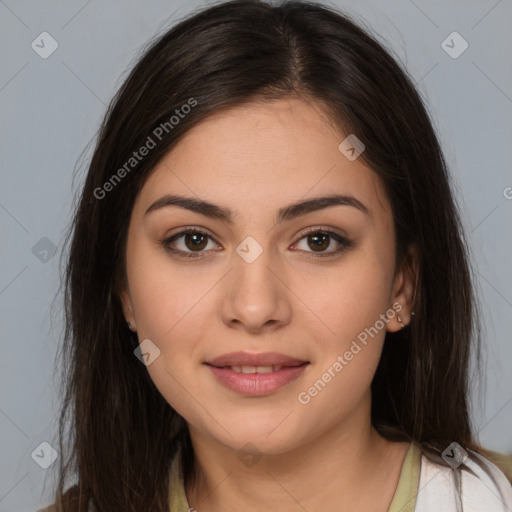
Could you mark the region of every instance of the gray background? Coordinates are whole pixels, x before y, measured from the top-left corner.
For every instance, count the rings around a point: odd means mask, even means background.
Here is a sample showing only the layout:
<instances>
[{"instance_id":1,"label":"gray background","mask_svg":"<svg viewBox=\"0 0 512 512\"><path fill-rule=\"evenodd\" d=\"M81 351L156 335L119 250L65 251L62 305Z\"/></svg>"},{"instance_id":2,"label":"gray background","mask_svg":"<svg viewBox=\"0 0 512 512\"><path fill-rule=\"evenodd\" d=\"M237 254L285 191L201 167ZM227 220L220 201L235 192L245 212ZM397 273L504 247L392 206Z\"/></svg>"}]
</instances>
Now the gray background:
<instances>
[{"instance_id":1,"label":"gray background","mask_svg":"<svg viewBox=\"0 0 512 512\"><path fill-rule=\"evenodd\" d=\"M0 512L29 511L48 503L53 466L44 471L30 456L43 440L55 445L58 398L52 367L62 327L59 303L52 323L50 306L60 284L58 259L69 218L73 188L72 175L78 157L97 130L107 104L121 82L121 77L148 39L205 2L113 0L105 1L30 1L0 0L0 66L1 152L0 224L2 236L0 276L1 339L3 356L0 360ZM512 453L512 345L509 340L512 327L512 246L511 242L512 208L512 136L512 31L512 0L449 1L375 0L331 2L365 21L402 60L428 102L453 175L454 184L473 251L486 329L486 386L482 393L483 405L475 410L474 420L482 443L491 449ZM58 42L58 48L48 59L42 59L30 45L45 30ZM449 56L440 44L455 30L469 43L469 48L456 59ZM58 247L52 258L51 243Z\"/></svg>"}]
</instances>

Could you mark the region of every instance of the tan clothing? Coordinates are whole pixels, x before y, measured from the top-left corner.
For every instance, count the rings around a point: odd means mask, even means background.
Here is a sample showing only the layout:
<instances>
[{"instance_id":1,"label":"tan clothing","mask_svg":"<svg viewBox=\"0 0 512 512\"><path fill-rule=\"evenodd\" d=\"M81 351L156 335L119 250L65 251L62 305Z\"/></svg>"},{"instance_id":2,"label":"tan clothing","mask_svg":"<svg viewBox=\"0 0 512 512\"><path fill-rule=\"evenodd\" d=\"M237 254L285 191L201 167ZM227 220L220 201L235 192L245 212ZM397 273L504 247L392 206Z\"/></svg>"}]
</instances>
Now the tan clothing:
<instances>
[{"instance_id":1,"label":"tan clothing","mask_svg":"<svg viewBox=\"0 0 512 512\"><path fill-rule=\"evenodd\" d=\"M423 452L418 444L413 442L410 445L403 463L396 490L388 512L510 512L512 508L512 485L505 472L509 471L508 476L511 480L512 458L497 452L485 451L487 458L469 449L468 456L460 466L454 469L446 465L440 457L436 458ZM182 470L181 446L170 466L169 505L169 512L195 512L189 506L185 492ZM52 505L36 512L56 512L56 508ZM494 464L499 463L500 469Z\"/></svg>"}]
</instances>

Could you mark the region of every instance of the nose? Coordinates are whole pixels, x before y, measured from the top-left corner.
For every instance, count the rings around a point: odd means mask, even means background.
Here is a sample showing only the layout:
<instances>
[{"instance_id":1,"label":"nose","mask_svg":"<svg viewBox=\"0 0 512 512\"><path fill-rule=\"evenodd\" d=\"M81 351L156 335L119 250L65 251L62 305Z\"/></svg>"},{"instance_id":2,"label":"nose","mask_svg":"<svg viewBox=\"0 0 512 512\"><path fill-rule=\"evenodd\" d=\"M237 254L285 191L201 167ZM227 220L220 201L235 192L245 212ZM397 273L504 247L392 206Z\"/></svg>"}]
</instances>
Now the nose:
<instances>
[{"instance_id":1,"label":"nose","mask_svg":"<svg viewBox=\"0 0 512 512\"><path fill-rule=\"evenodd\" d=\"M233 267L225 282L226 289L222 296L221 314L224 323L230 327L248 331L253 334L273 331L289 323L291 316L290 290L283 279L283 272L277 261L272 261L271 251L263 250L255 259L245 258L243 252L235 254L233 258Z\"/></svg>"}]
</instances>

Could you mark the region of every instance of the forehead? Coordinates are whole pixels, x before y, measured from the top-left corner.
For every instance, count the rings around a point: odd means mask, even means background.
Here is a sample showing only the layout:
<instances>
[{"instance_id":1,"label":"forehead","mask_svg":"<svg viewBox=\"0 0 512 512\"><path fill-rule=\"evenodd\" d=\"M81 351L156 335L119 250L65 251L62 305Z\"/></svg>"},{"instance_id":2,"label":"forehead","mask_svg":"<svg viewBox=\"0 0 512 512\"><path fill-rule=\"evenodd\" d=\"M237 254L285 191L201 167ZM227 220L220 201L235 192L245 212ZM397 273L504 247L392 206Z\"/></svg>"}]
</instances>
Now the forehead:
<instances>
[{"instance_id":1,"label":"forehead","mask_svg":"<svg viewBox=\"0 0 512 512\"><path fill-rule=\"evenodd\" d=\"M167 193L178 193L229 206L239 218L261 209L274 212L282 206L305 198L336 193L355 197L365 204L373 215L387 213L389 206L380 178L361 158L351 161L337 148L347 136L334 126L319 105L294 98L287 98L265 103L252 103L215 113L193 127L159 163L146 182L137 201L145 206Z\"/></svg>"}]
</instances>

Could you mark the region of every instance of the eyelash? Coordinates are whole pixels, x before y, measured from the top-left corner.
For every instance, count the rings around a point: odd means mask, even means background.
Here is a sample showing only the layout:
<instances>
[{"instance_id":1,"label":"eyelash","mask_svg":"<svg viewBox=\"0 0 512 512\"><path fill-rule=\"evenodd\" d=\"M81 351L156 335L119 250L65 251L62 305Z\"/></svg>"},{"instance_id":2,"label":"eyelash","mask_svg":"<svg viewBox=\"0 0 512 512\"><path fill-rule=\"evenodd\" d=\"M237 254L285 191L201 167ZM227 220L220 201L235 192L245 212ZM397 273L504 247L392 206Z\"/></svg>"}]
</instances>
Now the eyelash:
<instances>
[{"instance_id":1,"label":"eyelash","mask_svg":"<svg viewBox=\"0 0 512 512\"><path fill-rule=\"evenodd\" d=\"M312 234L319 234L328 235L342 246L335 250L322 253L317 253L309 251L302 251L310 254L306 258L319 259L332 257L342 253L354 246L354 242L335 232L334 232L327 229L313 228L303 234L294 245L298 243L304 238ZM173 254L186 259L201 258L205 252L190 252L174 249L169 245L182 236L188 234L197 234L204 235L215 242L215 241L211 236L204 232L195 228L189 228L161 241L161 244L165 250Z\"/></svg>"}]
</instances>

